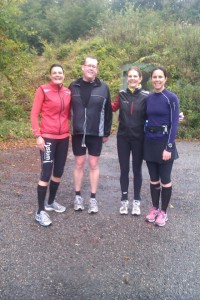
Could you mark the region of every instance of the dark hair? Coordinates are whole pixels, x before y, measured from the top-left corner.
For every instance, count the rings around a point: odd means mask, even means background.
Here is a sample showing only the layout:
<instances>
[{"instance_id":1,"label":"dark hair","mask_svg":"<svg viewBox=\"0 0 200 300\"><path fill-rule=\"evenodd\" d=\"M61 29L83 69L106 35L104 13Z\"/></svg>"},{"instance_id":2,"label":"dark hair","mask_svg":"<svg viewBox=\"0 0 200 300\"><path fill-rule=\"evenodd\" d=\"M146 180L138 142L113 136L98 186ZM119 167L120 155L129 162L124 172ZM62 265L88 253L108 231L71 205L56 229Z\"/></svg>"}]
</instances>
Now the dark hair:
<instances>
[{"instance_id":1,"label":"dark hair","mask_svg":"<svg viewBox=\"0 0 200 300\"><path fill-rule=\"evenodd\" d=\"M82 64L83 66L85 64L87 59L90 58L88 59L93 59L97 61L97 65L98 63L98 61L96 57L88 55L84 60Z\"/></svg>"},{"instance_id":2,"label":"dark hair","mask_svg":"<svg viewBox=\"0 0 200 300\"><path fill-rule=\"evenodd\" d=\"M167 77L167 73L166 69L160 66L153 68L153 70L152 70L150 75L151 75L152 78L154 71L159 70L160 70L164 73L165 79Z\"/></svg>"},{"instance_id":3,"label":"dark hair","mask_svg":"<svg viewBox=\"0 0 200 300\"><path fill-rule=\"evenodd\" d=\"M55 67L60 67L63 71L64 74L64 70L62 66L63 65L57 64L52 64L49 71L51 75L52 68L53 69Z\"/></svg>"},{"instance_id":4,"label":"dark hair","mask_svg":"<svg viewBox=\"0 0 200 300\"><path fill-rule=\"evenodd\" d=\"M139 75L140 79L142 77L142 73L140 69L138 67L134 66L133 66L129 68L127 72L127 76L128 74L131 70L135 70Z\"/></svg>"}]
</instances>

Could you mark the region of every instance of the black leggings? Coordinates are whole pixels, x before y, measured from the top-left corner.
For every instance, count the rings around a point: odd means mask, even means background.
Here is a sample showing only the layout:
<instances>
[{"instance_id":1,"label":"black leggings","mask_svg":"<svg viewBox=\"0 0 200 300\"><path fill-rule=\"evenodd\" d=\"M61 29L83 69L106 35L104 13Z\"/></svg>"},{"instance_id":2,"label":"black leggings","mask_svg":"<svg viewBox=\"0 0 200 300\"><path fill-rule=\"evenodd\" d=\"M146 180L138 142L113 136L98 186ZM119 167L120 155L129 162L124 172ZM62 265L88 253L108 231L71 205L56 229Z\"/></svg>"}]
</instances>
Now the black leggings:
<instances>
[{"instance_id":1,"label":"black leggings","mask_svg":"<svg viewBox=\"0 0 200 300\"><path fill-rule=\"evenodd\" d=\"M66 161L68 151L69 139L70 138L58 139L54 139L44 138L46 147L45 148L45 152L41 151L40 150L41 162L41 173L40 180L48 183L52 174L52 169L53 171L53 176L56 177L60 178L64 172L64 168Z\"/></svg>"},{"instance_id":2,"label":"black leggings","mask_svg":"<svg viewBox=\"0 0 200 300\"><path fill-rule=\"evenodd\" d=\"M170 161L172 160L169 161L164 163L160 163L152 162L147 161L147 165L150 177L151 182L156 182L161 181L162 184L167 184L171 182L171 173L174 160ZM169 204L172 192L172 186L168 187L163 187L163 185L161 191L160 188L160 183L156 184L150 184L150 189L151 193L152 203L154 207L159 208L160 194L160 190L161 192L161 208L165 213L167 210L167 208Z\"/></svg>"},{"instance_id":3,"label":"black leggings","mask_svg":"<svg viewBox=\"0 0 200 300\"><path fill-rule=\"evenodd\" d=\"M171 182L171 174L173 163L175 161L171 160L173 161L169 160L171 161L164 163L159 164L161 163L152 162L146 161L151 181L154 182L161 180L162 185L163 184L167 184Z\"/></svg>"},{"instance_id":4,"label":"black leggings","mask_svg":"<svg viewBox=\"0 0 200 300\"><path fill-rule=\"evenodd\" d=\"M134 177L133 181L134 185L134 199L136 200L140 200L141 198L140 194L142 183L142 173L143 151L143 141L137 140L131 140L130 138L122 136L117 136L117 144L118 156L120 167L120 181L121 189L122 193L128 193L129 183L130 158L130 154L132 153L132 168Z\"/></svg>"}]
</instances>

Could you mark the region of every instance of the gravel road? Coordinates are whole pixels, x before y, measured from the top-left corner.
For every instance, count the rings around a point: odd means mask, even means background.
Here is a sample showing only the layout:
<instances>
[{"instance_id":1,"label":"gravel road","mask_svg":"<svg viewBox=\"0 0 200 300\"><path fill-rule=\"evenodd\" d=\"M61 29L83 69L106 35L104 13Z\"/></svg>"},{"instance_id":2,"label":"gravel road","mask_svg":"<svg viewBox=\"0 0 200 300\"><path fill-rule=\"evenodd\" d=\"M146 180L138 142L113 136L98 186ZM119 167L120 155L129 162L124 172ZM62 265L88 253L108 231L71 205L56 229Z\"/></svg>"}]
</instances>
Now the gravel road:
<instances>
[{"instance_id":1,"label":"gravel road","mask_svg":"<svg viewBox=\"0 0 200 300\"><path fill-rule=\"evenodd\" d=\"M0 198L1 202L0 219L0 299L7 300L60 300L157 300L200 300L200 294L200 175L200 142L191 142L181 141L177 143L180 158L175 162L173 172L173 195L168 214L169 220L164 228L157 228L153 225L145 222L144 217L151 205L149 195L149 178L145 162L143 166L143 180L141 209L142 213L140 217L126 216L119 215L120 194L119 181L119 169L116 148L116 136L112 135L109 140L104 146L101 159L101 174L99 188L97 195L99 202L99 213L95 215L88 215L87 210L89 191L89 184L88 171L84 179L82 192L86 205L86 211L76 213L73 209L73 201L74 195L72 177L74 159L70 148L64 175L57 197L58 202L67 206L66 213L61 214L50 212L53 223L49 228L40 227L34 220L34 214L37 207L36 194L36 188L40 166L38 151L36 147L30 147L11 148L7 150L0 150ZM132 182L130 182L130 196L132 193Z\"/></svg>"}]
</instances>

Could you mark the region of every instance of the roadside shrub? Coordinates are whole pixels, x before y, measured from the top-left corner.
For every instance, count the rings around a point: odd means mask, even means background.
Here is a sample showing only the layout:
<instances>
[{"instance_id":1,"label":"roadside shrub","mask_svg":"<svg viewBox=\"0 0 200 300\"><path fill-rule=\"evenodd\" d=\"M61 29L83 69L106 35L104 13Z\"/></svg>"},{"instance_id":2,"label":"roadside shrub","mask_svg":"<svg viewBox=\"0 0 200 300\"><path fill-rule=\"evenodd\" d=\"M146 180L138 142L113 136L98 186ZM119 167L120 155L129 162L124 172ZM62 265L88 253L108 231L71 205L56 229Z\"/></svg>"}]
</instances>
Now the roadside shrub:
<instances>
[{"instance_id":1,"label":"roadside shrub","mask_svg":"<svg viewBox=\"0 0 200 300\"><path fill-rule=\"evenodd\" d=\"M56 57L58 60L62 60L66 58L70 53L71 49L71 45L69 44L66 44L62 45L59 47L57 52Z\"/></svg>"},{"instance_id":2,"label":"roadside shrub","mask_svg":"<svg viewBox=\"0 0 200 300\"><path fill-rule=\"evenodd\" d=\"M10 102L6 100L1 100L0 105L2 114L4 118L4 119L12 121L19 121L21 119L27 119L27 112L25 112L22 106L18 105L15 105L11 100Z\"/></svg>"},{"instance_id":3,"label":"roadside shrub","mask_svg":"<svg viewBox=\"0 0 200 300\"><path fill-rule=\"evenodd\" d=\"M15 121L9 120L4 120L0 119L0 141L11 139L28 138L29 138L33 137L30 125L30 123L26 121L22 120Z\"/></svg>"}]
</instances>

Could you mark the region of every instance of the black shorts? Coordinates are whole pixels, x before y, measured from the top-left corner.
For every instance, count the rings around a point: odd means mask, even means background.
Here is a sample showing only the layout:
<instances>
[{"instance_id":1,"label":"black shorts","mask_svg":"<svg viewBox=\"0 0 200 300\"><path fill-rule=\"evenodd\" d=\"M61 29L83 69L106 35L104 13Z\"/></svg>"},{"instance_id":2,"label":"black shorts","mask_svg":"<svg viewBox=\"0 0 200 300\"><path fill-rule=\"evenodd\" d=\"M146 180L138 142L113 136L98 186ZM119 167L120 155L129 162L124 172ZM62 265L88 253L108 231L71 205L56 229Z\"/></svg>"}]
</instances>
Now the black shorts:
<instances>
[{"instance_id":1,"label":"black shorts","mask_svg":"<svg viewBox=\"0 0 200 300\"><path fill-rule=\"evenodd\" d=\"M83 147L82 145L83 135L76 135L72 136L72 146L73 152L75 156L81 156L86 154L86 150L88 149L88 154L94 156L100 156L102 148L102 137L96 136L86 135L85 138L85 143L86 147Z\"/></svg>"}]
</instances>

